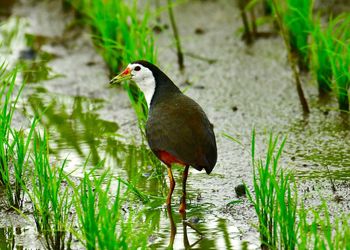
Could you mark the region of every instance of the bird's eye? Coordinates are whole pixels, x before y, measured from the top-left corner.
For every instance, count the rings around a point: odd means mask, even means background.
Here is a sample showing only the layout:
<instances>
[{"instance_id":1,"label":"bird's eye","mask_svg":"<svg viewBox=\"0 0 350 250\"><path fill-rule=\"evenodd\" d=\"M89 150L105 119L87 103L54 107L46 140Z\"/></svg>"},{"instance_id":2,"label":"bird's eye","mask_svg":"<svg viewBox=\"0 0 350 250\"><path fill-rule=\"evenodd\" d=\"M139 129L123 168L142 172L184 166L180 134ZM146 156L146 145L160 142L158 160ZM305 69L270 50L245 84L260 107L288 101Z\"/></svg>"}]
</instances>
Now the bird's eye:
<instances>
[{"instance_id":1,"label":"bird's eye","mask_svg":"<svg viewBox=\"0 0 350 250\"><path fill-rule=\"evenodd\" d=\"M136 71L140 71L141 67L139 66L137 66L133 69Z\"/></svg>"}]
</instances>

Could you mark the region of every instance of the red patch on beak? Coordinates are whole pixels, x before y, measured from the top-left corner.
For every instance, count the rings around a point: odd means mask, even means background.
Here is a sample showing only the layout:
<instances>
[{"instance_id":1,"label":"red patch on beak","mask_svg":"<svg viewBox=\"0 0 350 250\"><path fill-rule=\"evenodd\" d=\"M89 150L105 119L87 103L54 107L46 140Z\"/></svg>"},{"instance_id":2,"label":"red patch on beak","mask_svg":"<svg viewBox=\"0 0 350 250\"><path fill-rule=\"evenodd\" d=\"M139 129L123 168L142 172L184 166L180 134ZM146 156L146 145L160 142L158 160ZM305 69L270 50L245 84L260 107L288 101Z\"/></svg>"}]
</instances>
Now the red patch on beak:
<instances>
[{"instance_id":1,"label":"red patch on beak","mask_svg":"<svg viewBox=\"0 0 350 250\"><path fill-rule=\"evenodd\" d=\"M130 68L127 67L121 74L122 76L129 75L131 72Z\"/></svg>"}]
</instances>

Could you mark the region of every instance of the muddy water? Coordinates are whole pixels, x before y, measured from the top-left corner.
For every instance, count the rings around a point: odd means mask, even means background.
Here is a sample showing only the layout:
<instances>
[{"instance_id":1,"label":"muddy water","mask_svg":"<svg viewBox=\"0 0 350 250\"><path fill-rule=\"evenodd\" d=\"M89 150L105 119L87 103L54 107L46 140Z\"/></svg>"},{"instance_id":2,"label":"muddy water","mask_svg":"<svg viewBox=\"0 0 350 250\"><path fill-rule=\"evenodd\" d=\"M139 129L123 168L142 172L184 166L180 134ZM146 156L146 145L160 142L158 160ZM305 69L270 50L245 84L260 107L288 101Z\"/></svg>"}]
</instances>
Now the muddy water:
<instances>
[{"instance_id":1,"label":"muddy water","mask_svg":"<svg viewBox=\"0 0 350 250\"><path fill-rule=\"evenodd\" d=\"M251 183L250 136L253 126L257 131L257 152L263 152L269 131L288 135L283 162L285 166L296 170L300 177L325 178L323 184L302 179L302 185L316 187L318 191L324 189L329 190L329 178L348 179L350 175L349 118L339 116L334 99L321 106L318 102L316 90L313 82L305 79L304 84L312 110L310 116L304 117L301 112L282 41L277 38L261 40L248 49L241 41L237 31L241 26L238 9L228 1L192 1L178 6L175 10L185 52L216 60L214 65L190 56L185 57L186 71L184 77L178 72L171 31L165 30L157 36L157 46L159 50L159 63L166 73L190 96L201 104L214 124L217 136L219 156L218 162L211 176L191 170L188 182L189 204L186 220L204 235L198 233L182 220L177 211L180 195L181 169L175 169L177 187L173 196L173 211L170 215L163 205L167 189L164 168L153 169L146 155L151 153L142 144L135 117L124 92L120 89L108 89L108 70L92 45L89 32L81 28L65 29L73 18L72 13L63 12L60 4L54 1L29 4L25 2L14 7L13 13L22 17L20 23L21 29L32 35L32 45L28 46L24 35L18 34L17 46L9 60L13 62L22 57L29 66L27 73L39 70L37 75L22 75L28 82L19 105L21 113L16 119L18 125L35 114L42 116L42 124L50 133L51 154L58 160L68 158L67 170L77 177L82 176L85 159L89 159L87 167L93 167L103 162L105 168L111 168L113 174L129 181L145 194L153 197L145 212L146 221L152 220L154 232L149 240L151 249L165 248L171 241L175 224L176 232L173 245L176 250L194 244L194 249L242 249L247 240L250 250L258 247L258 236L252 225L255 221L254 212L246 200L236 198L234 187L244 182ZM41 248L34 244L29 246L23 238L36 236L33 223L19 225L8 223L0 220L0 238L5 245L28 248ZM227 133L241 141L243 147L225 138L222 133ZM347 189L340 185L338 192L347 199ZM317 201L317 196L310 195L310 205ZM202 34L195 34L198 28L203 30ZM342 210L344 203L335 205ZM183 84L185 78L192 86ZM2 218L14 216L6 213ZM167 23L166 14L161 20ZM233 201L234 205L227 205Z\"/></svg>"}]
</instances>

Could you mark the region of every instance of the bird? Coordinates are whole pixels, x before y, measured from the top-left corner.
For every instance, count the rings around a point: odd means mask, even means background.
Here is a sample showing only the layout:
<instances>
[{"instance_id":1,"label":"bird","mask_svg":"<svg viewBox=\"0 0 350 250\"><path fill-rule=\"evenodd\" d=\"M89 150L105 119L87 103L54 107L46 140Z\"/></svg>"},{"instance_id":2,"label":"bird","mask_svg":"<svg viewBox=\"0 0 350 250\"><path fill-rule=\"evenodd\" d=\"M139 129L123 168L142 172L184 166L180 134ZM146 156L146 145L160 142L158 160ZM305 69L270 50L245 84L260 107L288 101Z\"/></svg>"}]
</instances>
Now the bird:
<instances>
[{"instance_id":1,"label":"bird","mask_svg":"<svg viewBox=\"0 0 350 250\"><path fill-rule=\"evenodd\" d=\"M148 115L146 125L146 139L151 150L157 157L161 161L167 166L167 170L170 186L166 201L166 206L171 207L171 199L175 186L175 182L172 171L172 165L176 164L184 167L182 179L182 195L179 210L180 213L185 213L186 209L186 184L190 166L199 171L204 169L208 175L211 173L217 161L217 149L216 140L212 124L199 104L189 97L182 93L169 77L155 65L145 60L138 60L128 64L124 70L110 81L111 84L116 84L126 80L134 81L144 94L148 108Z\"/></svg>"}]
</instances>

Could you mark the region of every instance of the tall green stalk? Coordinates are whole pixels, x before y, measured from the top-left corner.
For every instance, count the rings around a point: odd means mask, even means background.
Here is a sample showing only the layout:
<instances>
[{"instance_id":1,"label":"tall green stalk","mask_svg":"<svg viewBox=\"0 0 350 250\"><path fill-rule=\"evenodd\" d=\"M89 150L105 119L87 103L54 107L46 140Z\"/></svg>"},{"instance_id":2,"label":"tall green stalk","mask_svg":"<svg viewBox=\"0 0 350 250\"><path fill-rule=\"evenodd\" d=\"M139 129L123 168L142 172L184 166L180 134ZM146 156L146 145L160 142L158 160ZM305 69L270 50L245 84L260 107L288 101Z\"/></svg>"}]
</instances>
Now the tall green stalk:
<instances>
[{"instance_id":1,"label":"tall green stalk","mask_svg":"<svg viewBox=\"0 0 350 250\"><path fill-rule=\"evenodd\" d=\"M297 225L296 221L297 201L297 196L292 196L292 190L290 185L294 182L291 174L285 172L277 166L286 140L284 138L278 148L278 137L273 138L272 133L270 136L265 160L255 160L255 131L253 131L252 140L252 153L253 175L253 189L254 193L250 192L247 186L246 187L248 198L253 204L258 218L259 224L258 228L263 249L276 248L281 245L289 249L295 249L297 242Z\"/></svg>"},{"instance_id":2,"label":"tall green stalk","mask_svg":"<svg viewBox=\"0 0 350 250\"><path fill-rule=\"evenodd\" d=\"M76 233L77 237L84 245L88 250L99 249L111 250L116 249L145 249L147 245L147 238L149 234L149 230L144 230L144 227L138 228L134 226L137 219L131 210L128 218L122 211L121 181L118 181L116 192L112 192L111 187L113 178L107 170L99 176L93 176L92 172L85 173L80 185L74 187L74 200L78 221L78 226L79 230Z\"/></svg>"},{"instance_id":3,"label":"tall green stalk","mask_svg":"<svg viewBox=\"0 0 350 250\"><path fill-rule=\"evenodd\" d=\"M337 96L340 110L349 110L349 97L348 92L350 85L350 76L349 72L350 64L350 58L349 54L350 44L349 42L350 36L349 26L350 22L350 16L347 14L342 14L335 18L331 18L325 28L321 28L320 20L317 22L313 31L312 49L313 53L313 66L316 73L317 79L319 86L319 91L321 96L328 93L332 90L331 85L333 81L335 83L333 88L337 92Z\"/></svg>"},{"instance_id":4,"label":"tall green stalk","mask_svg":"<svg viewBox=\"0 0 350 250\"><path fill-rule=\"evenodd\" d=\"M304 114L309 114L310 112L309 106L307 101L302 87L299 73L297 69L296 61L293 55L293 50L291 47L290 37L289 36L290 32L287 28L284 21L285 20L282 16L283 11L282 6L280 6L281 1L280 3L278 0L271 0L273 4L275 13L276 14L276 18L280 28L282 37L286 46L288 53L288 59L290 63L293 74L295 81L296 88L298 95ZM306 39L301 39L302 41ZM305 47L300 47L303 48Z\"/></svg>"},{"instance_id":5,"label":"tall green stalk","mask_svg":"<svg viewBox=\"0 0 350 250\"><path fill-rule=\"evenodd\" d=\"M287 0L285 9L283 13L283 21L288 33L288 38L291 52L297 56L298 64L300 70L304 71L308 71L309 67L309 50L308 37L310 32L312 28L312 17L311 19L313 4L313 0Z\"/></svg>"},{"instance_id":6,"label":"tall green stalk","mask_svg":"<svg viewBox=\"0 0 350 250\"><path fill-rule=\"evenodd\" d=\"M70 214L72 205L72 199L70 196L69 187L66 183L67 176L64 171L66 160L60 165L55 165L50 162L49 149L48 144L47 135L42 136L38 133L36 133L33 142L33 153L32 160L34 167L32 174L32 187L28 190L28 194L32 203L33 209L33 213L37 229L43 236L48 249L59 250L69 249L70 245L70 241L71 237L67 234L71 228L72 219Z\"/></svg>"},{"instance_id":7,"label":"tall green stalk","mask_svg":"<svg viewBox=\"0 0 350 250\"><path fill-rule=\"evenodd\" d=\"M312 57L312 62L313 70L315 71L316 77L318 83L319 95L321 97L328 95L332 90L332 78L333 74L332 70L331 59L332 53L334 50L332 34L332 30L334 27L330 24L326 29L322 29L321 26L320 20L317 20L314 28L312 32L312 39L311 45Z\"/></svg>"},{"instance_id":8,"label":"tall green stalk","mask_svg":"<svg viewBox=\"0 0 350 250\"><path fill-rule=\"evenodd\" d=\"M12 120L18 100L24 86L23 83L19 89L20 90L15 91L15 82L17 74L17 69L7 73L6 70L5 63L0 66L0 80L3 84L0 90L0 107L1 111L0 116L0 181L4 187L8 205L18 209L22 208L24 199L24 193L26 188L27 176L26 172L28 163L28 148L32 138L33 133L37 123L37 119L34 119L27 135L24 131L17 131L12 128Z\"/></svg>"}]
</instances>

